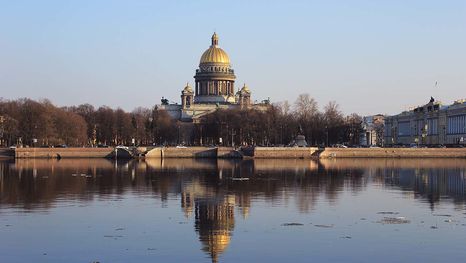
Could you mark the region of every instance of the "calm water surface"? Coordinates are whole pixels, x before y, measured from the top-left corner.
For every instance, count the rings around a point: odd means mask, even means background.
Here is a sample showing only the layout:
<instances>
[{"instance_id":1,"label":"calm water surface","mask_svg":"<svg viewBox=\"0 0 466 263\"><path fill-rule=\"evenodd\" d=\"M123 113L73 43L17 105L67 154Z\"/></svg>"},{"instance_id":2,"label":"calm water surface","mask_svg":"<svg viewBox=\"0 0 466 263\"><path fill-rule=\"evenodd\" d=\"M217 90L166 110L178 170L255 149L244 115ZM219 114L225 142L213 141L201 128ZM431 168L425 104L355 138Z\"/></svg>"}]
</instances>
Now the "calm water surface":
<instances>
[{"instance_id":1,"label":"calm water surface","mask_svg":"<svg viewBox=\"0 0 466 263\"><path fill-rule=\"evenodd\" d=\"M177 159L118 162L102 159L79 159L75 160L32 160L0 161L0 262L287 262L466 262L466 159L430 160L355 159L318 161L304 160L205 160Z\"/></svg>"}]
</instances>

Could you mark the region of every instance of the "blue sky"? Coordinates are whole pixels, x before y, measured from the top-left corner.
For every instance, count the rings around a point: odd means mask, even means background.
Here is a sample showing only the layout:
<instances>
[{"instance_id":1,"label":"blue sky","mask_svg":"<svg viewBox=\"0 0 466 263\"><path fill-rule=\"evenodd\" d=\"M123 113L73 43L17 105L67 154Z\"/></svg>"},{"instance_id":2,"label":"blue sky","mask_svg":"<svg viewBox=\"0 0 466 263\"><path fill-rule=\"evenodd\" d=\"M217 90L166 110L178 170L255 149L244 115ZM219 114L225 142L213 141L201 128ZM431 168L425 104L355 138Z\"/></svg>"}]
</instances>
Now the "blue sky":
<instances>
[{"instance_id":1,"label":"blue sky","mask_svg":"<svg viewBox=\"0 0 466 263\"><path fill-rule=\"evenodd\" d=\"M180 92L186 82L193 83L193 76L202 53L210 44L210 38L214 30L219 34L221 47L228 52L237 76L237 88L246 82L253 93L253 98L259 101L268 97L274 102L288 100L292 103L300 93L310 93L322 106L332 100L337 101L345 113L373 114L380 113L396 113L409 107L425 103L432 96L446 103L466 97L466 1L103 1L7 1L0 0L0 97L11 99L22 97L47 98L58 105L74 105L88 102L96 106L105 105L131 110L138 106L150 107L160 102L162 95L178 103Z\"/></svg>"}]
</instances>

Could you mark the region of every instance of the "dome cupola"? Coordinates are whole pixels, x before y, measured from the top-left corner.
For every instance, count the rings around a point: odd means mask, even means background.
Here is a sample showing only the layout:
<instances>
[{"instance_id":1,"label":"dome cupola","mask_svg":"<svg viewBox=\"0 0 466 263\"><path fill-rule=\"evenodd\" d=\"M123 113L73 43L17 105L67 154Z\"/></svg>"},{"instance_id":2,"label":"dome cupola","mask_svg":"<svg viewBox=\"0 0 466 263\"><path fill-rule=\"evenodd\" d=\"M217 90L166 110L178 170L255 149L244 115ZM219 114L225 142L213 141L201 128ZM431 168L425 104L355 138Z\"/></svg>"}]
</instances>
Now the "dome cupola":
<instances>
[{"instance_id":1,"label":"dome cupola","mask_svg":"<svg viewBox=\"0 0 466 263\"><path fill-rule=\"evenodd\" d=\"M202 55L200 61L200 65L207 64L230 64L230 60L228 54L222 49L218 46L219 39L217 34L214 32L211 39L211 45Z\"/></svg>"}]
</instances>

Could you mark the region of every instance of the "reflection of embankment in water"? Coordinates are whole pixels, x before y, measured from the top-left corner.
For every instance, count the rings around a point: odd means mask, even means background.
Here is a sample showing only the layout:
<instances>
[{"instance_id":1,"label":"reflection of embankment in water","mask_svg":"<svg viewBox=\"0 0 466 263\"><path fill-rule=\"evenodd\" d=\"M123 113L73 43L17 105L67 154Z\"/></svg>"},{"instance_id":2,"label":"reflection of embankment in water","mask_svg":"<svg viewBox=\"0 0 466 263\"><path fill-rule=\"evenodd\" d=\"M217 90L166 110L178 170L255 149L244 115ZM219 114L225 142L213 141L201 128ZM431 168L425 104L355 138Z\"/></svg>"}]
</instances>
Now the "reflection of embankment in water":
<instances>
[{"instance_id":1,"label":"reflection of embankment in water","mask_svg":"<svg viewBox=\"0 0 466 263\"><path fill-rule=\"evenodd\" d=\"M12 164L11 168L19 171L23 170L34 169L42 169L49 170L53 173L59 173L65 170L74 169L79 170L92 168L99 169L111 169L114 165L112 161L107 159L101 158L72 159L30 159L22 158L24 159L16 159Z\"/></svg>"},{"instance_id":2,"label":"reflection of embankment in water","mask_svg":"<svg viewBox=\"0 0 466 263\"><path fill-rule=\"evenodd\" d=\"M317 161L308 159L252 159L248 160L230 159L200 159L186 158L174 159L176 158L158 159L153 158L151 159L146 159L147 166L153 169L175 169L179 170L188 169L231 169L236 168L239 166L247 166L256 171L294 170L317 170L318 166Z\"/></svg>"},{"instance_id":3,"label":"reflection of embankment in water","mask_svg":"<svg viewBox=\"0 0 466 263\"><path fill-rule=\"evenodd\" d=\"M372 168L402 168L406 169L425 168L448 168L452 167L461 168L466 168L466 158L412 158L408 159L396 158L386 158L388 159L380 158L367 158L369 159L361 158L343 158L341 159L323 159L319 160L319 163L324 166L325 169L339 169Z\"/></svg>"},{"instance_id":4,"label":"reflection of embankment in water","mask_svg":"<svg viewBox=\"0 0 466 263\"><path fill-rule=\"evenodd\" d=\"M241 165L250 166L259 171L276 170L317 170L321 165L325 169L344 169L367 168L447 168L451 167L466 168L466 159L438 158L413 158L409 159L389 158L385 159L381 158L370 158L366 159L362 158L326 159L317 160L305 159L255 159L249 160L227 159L204 159L182 158L178 159L174 158L161 159L151 158L144 161L140 160L120 160L116 161L100 158L77 158L75 159L26 159L6 160L1 162L4 164L10 163L10 167L17 170L34 168L37 169L86 169L90 167L105 169L112 169L116 164L119 166L124 166L130 163L140 170L144 170L148 168L155 169L175 169L179 170L192 169L230 169Z\"/></svg>"},{"instance_id":5,"label":"reflection of embankment in water","mask_svg":"<svg viewBox=\"0 0 466 263\"><path fill-rule=\"evenodd\" d=\"M219 163L225 165L232 164L238 161L233 159L229 160L203 158L196 159L194 158L179 158L181 159L171 158L162 159L154 158L149 158L144 161L151 169L159 170L166 169L182 170L191 169L217 169Z\"/></svg>"},{"instance_id":6,"label":"reflection of embankment in water","mask_svg":"<svg viewBox=\"0 0 466 263\"><path fill-rule=\"evenodd\" d=\"M413 158L409 159L389 158L385 159L381 158L370 158L366 159L362 158L326 159L317 160L305 159L256 159L246 160L224 159L192 159L188 158L178 159L171 158L169 159L146 159L147 166L153 169L177 169L181 170L186 169L231 169L239 165L252 167L254 171L265 171L290 170L288 171L297 170L302 171L317 170L318 168L326 170L333 169L363 169L386 168L403 168L407 169L424 168L446 168L451 167L466 168L466 159L457 158L459 159L446 158L442 159L436 158Z\"/></svg>"}]
</instances>

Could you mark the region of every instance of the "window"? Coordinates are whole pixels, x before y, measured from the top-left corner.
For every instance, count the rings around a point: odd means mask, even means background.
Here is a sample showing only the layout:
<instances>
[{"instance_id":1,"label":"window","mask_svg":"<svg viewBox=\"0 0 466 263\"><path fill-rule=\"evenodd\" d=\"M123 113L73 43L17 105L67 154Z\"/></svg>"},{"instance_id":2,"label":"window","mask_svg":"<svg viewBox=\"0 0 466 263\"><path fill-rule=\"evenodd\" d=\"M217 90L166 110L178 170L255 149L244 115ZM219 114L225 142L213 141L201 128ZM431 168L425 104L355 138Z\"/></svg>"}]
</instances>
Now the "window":
<instances>
[{"instance_id":1,"label":"window","mask_svg":"<svg viewBox=\"0 0 466 263\"><path fill-rule=\"evenodd\" d=\"M392 136L392 125L387 123L384 128L384 132L385 136L390 137Z\"/></svg>"},{"instance_id":2,"label":"window","mask_svg":"<svg viewBox=\"0 0 466 263\"><path fill-rule=\"evenodd\" d=\"M406 122L399 122L398 125L398 135L401 136L409 136L411 135L410 128L410 122L408 121L404 121Z\"/></svg>"},{"instance_id":3,"label":"window","mask_svg":"<svg viewBox=\"0 0 466 263\"><path fill-rule=\"evenodd\" d=\"M466 113L465 115L450 116L449 115L447 124L448 126L447 133L450 134L461 134L466 133Z\"/></svg>"},{"instance_id":4,"label":"window","mask_svg":"<svg viewBox=\"0 0 466 263\"><path fill-rule=\"evenodd\" d=\"M431 118L433 119L428 119L427 124L427 135L438 135L438 119L436 118Z\"/></svg>"}]
</instances>

